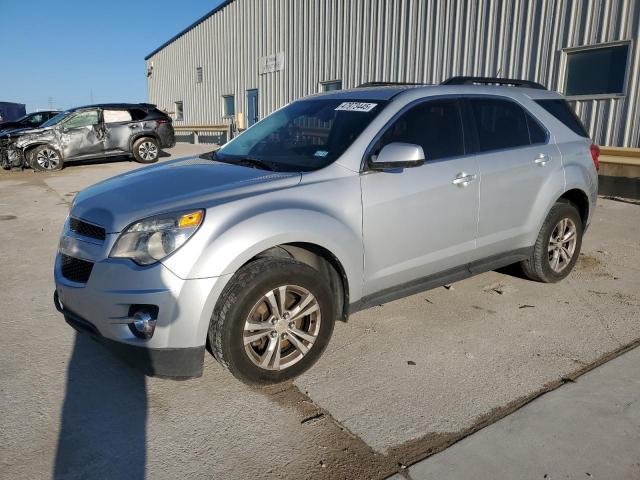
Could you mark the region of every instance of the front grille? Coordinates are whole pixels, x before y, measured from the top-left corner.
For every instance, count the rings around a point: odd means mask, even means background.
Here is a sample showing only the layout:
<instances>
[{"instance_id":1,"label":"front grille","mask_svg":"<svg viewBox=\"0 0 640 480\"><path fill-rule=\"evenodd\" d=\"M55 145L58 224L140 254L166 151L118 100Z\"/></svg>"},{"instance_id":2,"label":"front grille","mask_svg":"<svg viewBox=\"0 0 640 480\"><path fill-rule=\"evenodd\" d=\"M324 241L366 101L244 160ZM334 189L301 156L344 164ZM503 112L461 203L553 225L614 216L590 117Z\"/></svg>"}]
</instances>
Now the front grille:
<instances>
[{"instance_id":1,"label":"front grille","mask_svg":"<svg viewBox=\"0 0 640 480\"><path fill-rule=\"evenodd\" d=\"M61 257L61 267L62 275L69 280L80 283L86 283L90 276L94 264L91 262L75 258L62 254Z\"/></svg>"},{"instance_id":2,"label":"front grille","mask_svg":"<svg viewBox=\"0 0 640 480\"><path fill-rule=\"evenodd\" d=\"M106 232L104 228L85 222L75 218L71 217L70 220L70 229L75 232L81 235L101 240L105 240L106 236Z\"/></svg>"}]
</instances>

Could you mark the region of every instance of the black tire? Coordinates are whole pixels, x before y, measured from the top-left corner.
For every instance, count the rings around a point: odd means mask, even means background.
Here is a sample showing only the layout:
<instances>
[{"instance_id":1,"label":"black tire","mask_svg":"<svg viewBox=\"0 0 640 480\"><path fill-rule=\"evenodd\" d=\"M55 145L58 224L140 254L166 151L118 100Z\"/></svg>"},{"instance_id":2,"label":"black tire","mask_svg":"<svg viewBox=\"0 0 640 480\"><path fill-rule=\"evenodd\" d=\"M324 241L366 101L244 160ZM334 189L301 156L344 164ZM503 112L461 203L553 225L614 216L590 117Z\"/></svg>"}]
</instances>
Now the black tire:
<instances>
[{"instance_id":1,"label":"black tire","mask_svg":"<svg viewBox=\"0 0 640 480\"><path fill-rule=\"evenodd\" d=\"M565 278L572 270L578 258L580 253L583 231L583 227L582 220L578 211L573 204L566 202L557 202L550 210L540 231L533 249L531 257L521 262L521 266L524 273L529 279L545 283L555 283ZM575 236L576 240L575 247L569 261L560 272L556 271L552 268L549 251L550 247L550 238L559 223L562 219L567 219L571 221L575 227Z\"/></svg>"},{"instance_id":2,"label":"black tire","mask_svg":"<svg viewBox=\"0 0 640 480\"><path fill-rule=\"evenodd\" d=\"M28 165L35 171L40 172L45 172L58 171L62 169L64 165L64 162L59 152L54 148L48 145L40 145L30 150L27 154Z\"/></svg>"},{"instance_id":3,"label":"black tire","mask_svg":"<svg viewBox=\"0 0 640 480\"><path fill-rule=\"evenodd\" d=\"M239 270L225 287L214 310L208 332L209 345L215 358L237 378L246 383L260 385L271 384L286 381L304 372L314 364L323 353L333 332L335 307L330 290L316 270L307 265L292 259L282 258L261 258L246 265ZM314 296L319 307L320 316L319 329L317 336L307 353L295 363L281 370L270 370L262 368L254 363L245 349L244 340L245 322L254 308L261 300L265 294L284 285L295 285L305 289ZM289 349L293 348L293 344L289 344Z\"/></svg>"},{"instance_id":4,"label":"black tire","mask_svg":"<svg viewBox=\"0 0 640 480\"><path fill-rule=\"evenodd\" d=\"M133 143L132 152L134 158L138 163L149 164L157 162L159 158L160 149L157 140L151 137L143 137L138 139Z\"/></svg>"}]
</instances>

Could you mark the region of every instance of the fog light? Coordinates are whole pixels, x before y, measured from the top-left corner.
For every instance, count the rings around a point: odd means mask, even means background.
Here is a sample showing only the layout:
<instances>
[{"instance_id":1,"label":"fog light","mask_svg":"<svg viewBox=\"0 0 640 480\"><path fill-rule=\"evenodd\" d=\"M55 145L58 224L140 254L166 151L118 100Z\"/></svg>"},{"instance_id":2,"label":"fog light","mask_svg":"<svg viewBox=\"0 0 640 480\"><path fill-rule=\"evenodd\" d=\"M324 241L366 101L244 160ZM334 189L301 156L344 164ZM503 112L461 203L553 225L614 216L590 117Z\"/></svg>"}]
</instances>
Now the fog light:
<instances>
[{"instance_id":1,"label":"fog light","mask_svg":"<svg viewBox=\"0 0 640 480\"><path fill-rule=\"evenodd\" d=\"M147 339L152 337L154 332L157 320L153 318L151 314L145 310L139 310L134 313L133 318L132 324L129 324L131 331L138 337Z\"/></svg>"}]
</instances>

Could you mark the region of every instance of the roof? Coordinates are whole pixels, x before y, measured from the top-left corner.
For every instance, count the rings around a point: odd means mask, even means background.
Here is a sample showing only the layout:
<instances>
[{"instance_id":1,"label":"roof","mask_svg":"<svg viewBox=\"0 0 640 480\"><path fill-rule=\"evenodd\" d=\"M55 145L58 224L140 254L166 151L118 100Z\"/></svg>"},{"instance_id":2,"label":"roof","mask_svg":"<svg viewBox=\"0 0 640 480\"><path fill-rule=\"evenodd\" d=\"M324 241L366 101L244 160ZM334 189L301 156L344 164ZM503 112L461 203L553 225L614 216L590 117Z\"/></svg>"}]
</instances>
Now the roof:
<instances>
[{"instance_id":1,"label":"roof","mask_svg":"<svg viewBox=\"0 0 640 480\"><path fill-rule=\"evenodd\" d=\"M91 108L108 108L119 109L144 108L155 108L156 106L152 104L146 103L104 103L100 104L96 104L80 106L71 108L66 111L74 111L82 109Z\"/></svg>"},{"instance_id":2,"label":"roof","mask_svg":"<svg viewBox=\"0 0 640 480\"><path fill-rule=\"evenodd\" d=\"M424 85L409 84L400 85L365 87L319 93L304 97L324 98L328 97L332 98L350 100L390 100L404 92L420 92L431 95L443 94L450 95L466 95L481 94L485 95L498 94L509 96L523 94L532 99L555 99L563 97L556 92L535 88L492 85L472 85L468 84L452 85Z\"/></svg>"},{"instance_id":3,"label":"roof","mask_svg":"<svg viewBox=\"0 0 640 480\"><path fill-rule=\"evenodd\" d=\"M144 59L147 60L154 55L171 43L173 42L215 14L234 1L235 0L224 0L221 4L203 16L171 38L148 54Z\"/></svg>"}]
</instances>

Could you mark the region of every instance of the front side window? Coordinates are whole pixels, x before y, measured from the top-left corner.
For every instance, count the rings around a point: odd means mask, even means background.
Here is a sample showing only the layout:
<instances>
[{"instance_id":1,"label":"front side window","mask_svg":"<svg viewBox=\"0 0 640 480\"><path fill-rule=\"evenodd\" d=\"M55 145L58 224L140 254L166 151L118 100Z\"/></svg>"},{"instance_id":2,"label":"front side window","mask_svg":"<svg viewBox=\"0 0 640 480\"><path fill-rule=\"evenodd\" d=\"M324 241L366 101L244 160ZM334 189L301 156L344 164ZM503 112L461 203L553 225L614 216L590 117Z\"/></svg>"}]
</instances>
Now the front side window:
<instances>
[{"instance_id":1,"label":"front side window","mask_svg":"<svg viewBox=\"0 0 640 480\"><path fill-rule=\"evenodd\" d=\"M629 43L625 44L566 51L566 73L565 96L623 95L625 91L625 81L629 51Z\"/></svg>"},{"instance_id":2,"label":"front side window","mask_svg":"<svg viewBox=\"0 0 640 480\"><path fill-rule=\"evenodd\" d=\"M43 116L43 114L35 114L33 115L27 119L27 123L35 125L42 123L44 119Z\"/></svg>"},{"instance_id":3,"label":"front side window","mask_svg":"<svg viewBox=\"0 0 640 480\"><path fill-rule=\"evenodd\" d=\"M98 110L88 110L86 111L79 112L69 117L69 119L64 122L64 126L69 129L74 128L78 128L96 125L99 121Z\"/></svg>"},{"instance_id":4,"label":"front side window","mask_svg":"<svg viewBox=\"0 0 640 480\"><path fill-rule=\"evenodd\" d=\"M231 117L235 115L235 103L234 96L232 95L226 95L224 96L223 97L223 115L226 117Z\"/></svg>"},{"instance_id":5,"label":"front side window","mask_svg":"<svg viewBox=\"0 0 640 480\"><path fill-rule=\"evenodd\" d=\"M372 153L376 153L389 143L400 142L420 145L423 149L426 161L458 156L465 154L462 120L458 100L435 100L425 102L413 107L402 115L385 131Z\"/></svg>"},{"instance_id":6,"label":"front side window","mask_svg":"<svg viewBox=\"0 0 640 480\"><path fill-rule=\"evenodd\" d=\"M216 160L234 162L261 162L265 168L280 171L310 171L320 169L336 160L355 140L385 106L387 102L378 100L311 99L294 102L265 118L224 146L216 154Z\"/></svg>"}]
</instances>

